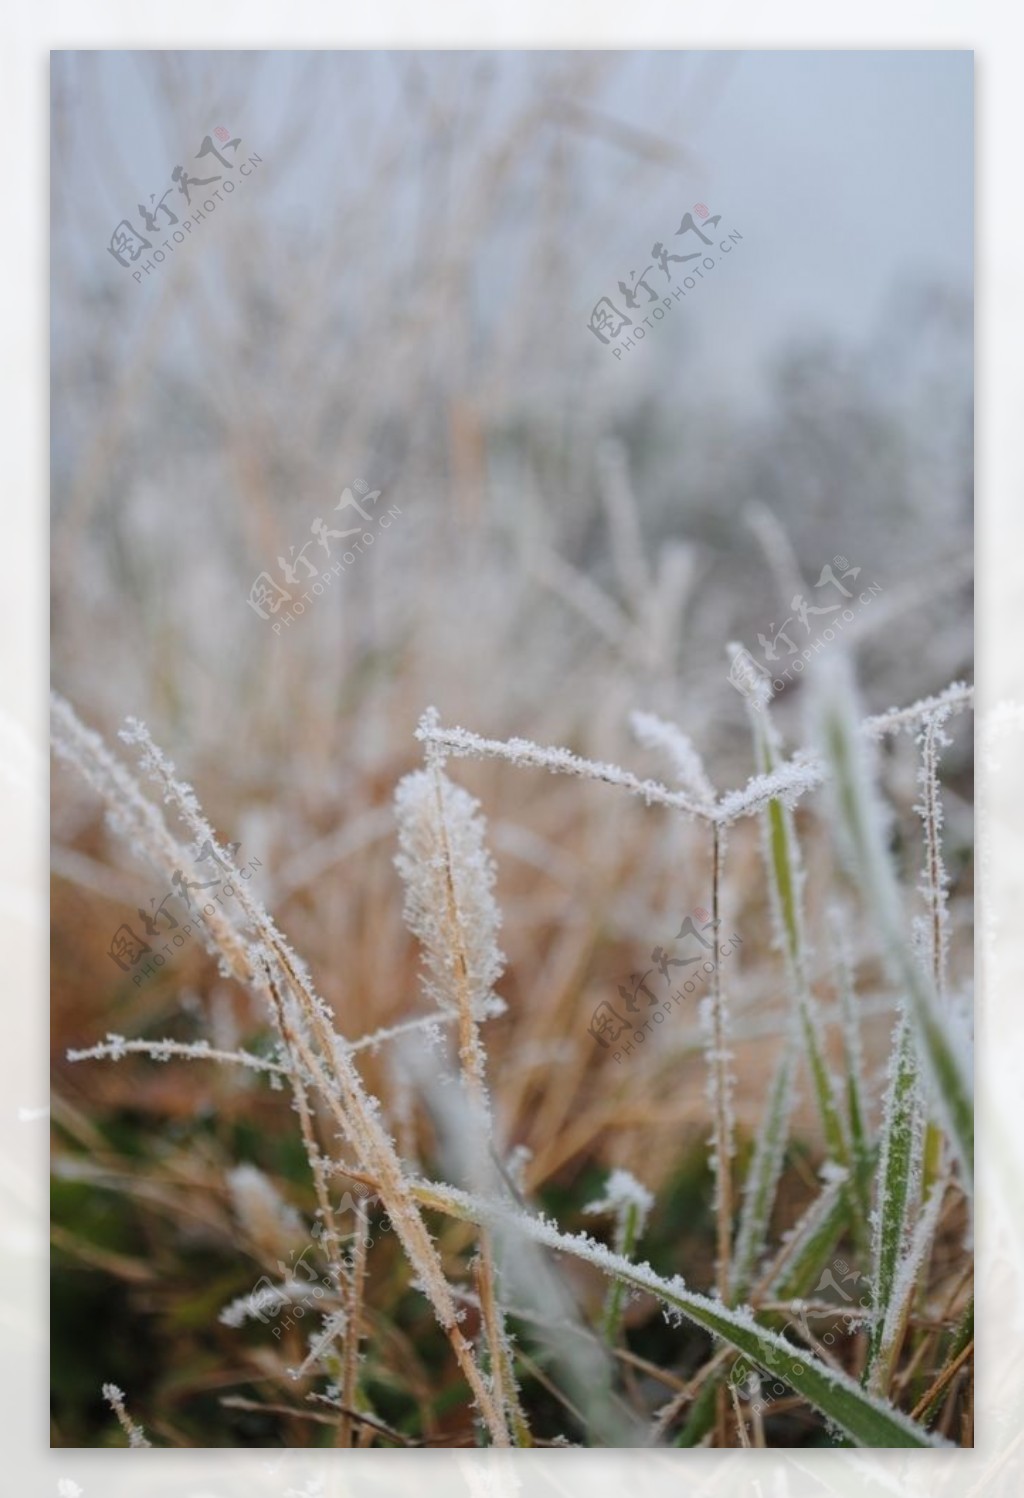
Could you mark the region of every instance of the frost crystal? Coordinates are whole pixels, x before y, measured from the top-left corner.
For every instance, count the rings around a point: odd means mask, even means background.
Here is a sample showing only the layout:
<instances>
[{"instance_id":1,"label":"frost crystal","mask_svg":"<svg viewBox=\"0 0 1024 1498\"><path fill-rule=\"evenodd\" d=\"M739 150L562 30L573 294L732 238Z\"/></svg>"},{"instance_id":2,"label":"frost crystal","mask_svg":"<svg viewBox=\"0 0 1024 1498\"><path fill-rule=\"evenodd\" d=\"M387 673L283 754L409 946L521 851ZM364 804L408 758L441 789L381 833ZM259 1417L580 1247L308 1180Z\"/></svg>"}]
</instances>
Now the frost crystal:
<instances>
[{"instance_id":1,"label":"frost crystal","mask_svg":"<svg viewBox=\"0 0 1024 1498\"><path fill-rule=\"evenodd\" d=\"M229 1171L228 1183L235 1211L246 1231L271 1256L287 1256L305 1236L302 1221L295 1209L283 1201L275 1186L263 1172L248 1163Z\"/></svg>"},{"instance_id":2,"label":"frost crystal","mask_svg":"<svg viewBox=\"0 0 1024 1498\"><path fill-rule=\"evenodd\" d=\"M655 1198L628 1170L616 1168L609 1175L601 1198L585 1206L584 1210L589 1213L618 1212L628 1207L635 1207L639 1213L642 1222L653 1207Z\"/></svg>"},{"instance_id":3,"label":"frost crystal","mask_svg":"<svg viewBox=\"0 0 1024 1498\"><path fill-rule=\"evenodd\" d=\"M493 986L504 970L505 960L496 940L501 918L494 896L495 867L484 843L485 822L479 814L479 802L437 770L412 772L399 783L396 794L400 852L395 861L406 887L405 920L421 943L428 976L423 985L442 1010L459 1014L467 997L472 1015L479 1018L493 1001Z\"/></svg>"},{"instance_id":4,"label":"frost crystal","mask_svg":"<svg viewBox=\"0 0 1024 1498\"><path fill-rule=\"evenodd\" d=\"M631 726L639 742L645 746L665 753L681 786L693 794L697 800L711 808L715 801L715 793L699 755L690 740L676 725L649 713L634 712L631 717Z\"/></svg>"}]
</instances>

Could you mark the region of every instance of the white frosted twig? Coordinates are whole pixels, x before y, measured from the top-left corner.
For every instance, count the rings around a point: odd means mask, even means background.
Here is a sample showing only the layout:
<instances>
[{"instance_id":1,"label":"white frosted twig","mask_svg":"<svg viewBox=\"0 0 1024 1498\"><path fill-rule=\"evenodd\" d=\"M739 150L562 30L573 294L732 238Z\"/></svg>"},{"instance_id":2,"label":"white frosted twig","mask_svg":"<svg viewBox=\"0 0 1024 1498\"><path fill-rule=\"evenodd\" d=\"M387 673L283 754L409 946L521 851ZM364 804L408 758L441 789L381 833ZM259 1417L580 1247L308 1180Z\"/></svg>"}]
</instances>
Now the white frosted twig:
<instances>
[{"instance_id":1,"label":"white frosted twig","mask_svg":"<svg viewBox=\"0 0 1024 1498\"><path fill-rule=\"evenodd\" d=\"M295 1074L292 1067L243 1050L226 1051L214 1048L205 1040L187 1043L166 1039L154 1041L138 1039L130 1040L109 1032L106 1040L88 1048L67 1051L66 1059L71 1062L99 1059L118 1060L131 1053L144 1054L155 1060L164 1061L174 1058L212 1061L244 1065L254 1070L288 1076ZM456 1016L447 1014L430 1014L376 1030L347 1043L348 1050L354 1053L364 1050L374 1052L383 1044L408 1034L421 1031L434 1032L440 1026L454 1023ZM495 999L486 1011L490 1018L505 1012L503 1001Z\"/></svg>"},{"instance_id":2,"label":"white frosted twig","mask_svg":"<svg viewBox=\"0 0 1024 1498\"><path fill-rule=\"evenodd\" d=\"M435 709L430 709L421 720L415 736L444 756L499 758L518 766L536 768L619 786L647 803L666 806L708 822L730 823L763 810L775 798L791 808L801 796L821 786L830 776L825 760L811 752L801 751L766 774L754 775L745 786L720 796L717 807L707 805L699 795L672 790L654 779L643 780L619 766L584 758L565 748L541 746L527 739L494 740L457 726L445 727L439 723ZM973 704L973 687L957 682L942 693L864 720L859 731L872 740L921 724L938 710L961 711ZM652 721L652 715L638 714L639 719Z\"/></svg>"},{"instance_id":3,"label":"white frosted twig","mask_svg":"<svg viewBox=\"0 0 1024 1498\"><path fill-rule=\"evenodd\" d=\"M286 1277L273 1284L268 1283L236 1298L222 1308L217 1321L234 1329L240 1328L248 1319L267 1320L261 1313L266 1309L275 1314L283 1304L303 1304L309 1298L310 1284L309 1280Z\"/></svg>"},{"instance_id":4,"label":"white frosted twig","mask_svg":"<svg viewBox=\"0 0 1024 1498\"><path fill-rule=\"evenodd\" d=\"M169 831L160 811L142 792L135 778L114 758L98 734L83 725L69 704L54 693L51 698L51 737L55 753L76 768L104 804L110 824L138 855L172 880L190 856ZM208 951L223 958L245 982L252 968L245 954L246 941L233 924L226 907L216 907L198 926Z\"/></svg>"},{"instance_id":5,"label":"white frosted twig","mask_svg":"<svg viewBox=\"0 0 1024 1498\"><path fill-rule=\"evenodd\" d=\"M720 798L717 815L722 822L731 823L743 817L754 815L765 810L772 800L779 800L790 810L800 797L823 784L826 776L824 763L807 753L801 751L791 759L780 764L770 772L753 775L745 786L727 793Z\"/></svg>"},{"instance_id":6,"label":"white frosted twig","mask_svg":"<svg viewBox=\"0 0 1024 1498\"><path fill-rule=\"evenodd\" d=\"M527 740L516 738L505 741L487 739L460 727L446 728L437 725L431 716L425 715L416 731L416 737L445 753L463 757L491 757L504 759L516 765L547 769L552 773L559 773L616 785L640 797L648 804L661 804L705 820L713 820L713 813L686 794L672 791L654 780L641 780L630 772L613 765L583 758L564 748L545 748Z\"/></svg>"},{"instance_id":7,"label":"white frosted twig","mask_svg":"<svg viewBox=\"0 0 1024 1498\"><path fill-rule=\"evenodd\" d=\"M130 1040L109 1032L106 1040L86 1049L68 1050L65 1057L70 1063L94 1059L121 1060L126 1054L144 1054L157 1061L168 1061L173 1058L214 1061L242 1065L256 1071L288 1076L293 1075L293 1068L243 1050L229 1051L214 1048L205 1040L188 1043L165 1039L153 1041L141 1039Z\"/></svg>"},{"instance_id":8,"label":"white frosted twig","mask_svg":"<svg viewBox=\"0 0 1024 1498\"><path fill-rule=\"evenodd\" d=\"M409 1034L424 1031L430 1034L436 1034L441 1026L454 1023L457 1017L453 1014L445 1013L432 1013L376 1030L347 1043L349 1051L355 1053L366 1049L374 1054L381 1045ZM504 1006L493 1005L487 1012L491 1014L503 1012Z\"/></svg>"},{"instance_id":9,"label":"white frosted twig","mask_svg":"<svg viewBox=\"0 0 1024 1498\"><path fill-rule=\"evenodd\" d=\"M710 810L715 806L715 791L706 773L700 756L690 740L675 724L650 713L633 712L630 719L632 729L639 742L646 747L662 752L666 755L681 786Z\"/></svg>"},{"instance_id":10,"label":"white frosted twig","mask_svg":"<svg viewBox=\"0 0 1024 1498\"><path fill-rule=\"evenodd\" d=\"M340 1333L344 1332L347 1320L346 1311L338 1310L325 1316L321 1333L312 1339L309 1352L299 1368L289 1368L287 1371L290 1377L296 1380L305 1376Z\"/></svg>"},{"instance_id":11,"label":"white frosted twig","mask_svg":"<svg viewBox=\"0 0 1024 1498\"><path fill-rule=\"evenodd\" d=\"M941 693L922 699L903 709L892 708L883 713L866 718L861 725L863 733L870 738L879 739L890 733L908 729L919 728L924 722L940 713L944 716L973 707L974 689L972 685L962 682L957 682L944 689Z\"/></svg>"},{"instance_id":12,"label":"white frosted twig","mask_svg":"<svg viewBox=\"0 0 1024 1498\"><path fill-rule=\"evenodd\" d=\"M137 1448L151 1448L151 1443L145 1436L143 1429L132 1420L125 1407L123 1391L114 1383L105 1383L102 1387L103 1398L109 1403L128 1438L130 1447Z\"/></svg>"}]
</instances>

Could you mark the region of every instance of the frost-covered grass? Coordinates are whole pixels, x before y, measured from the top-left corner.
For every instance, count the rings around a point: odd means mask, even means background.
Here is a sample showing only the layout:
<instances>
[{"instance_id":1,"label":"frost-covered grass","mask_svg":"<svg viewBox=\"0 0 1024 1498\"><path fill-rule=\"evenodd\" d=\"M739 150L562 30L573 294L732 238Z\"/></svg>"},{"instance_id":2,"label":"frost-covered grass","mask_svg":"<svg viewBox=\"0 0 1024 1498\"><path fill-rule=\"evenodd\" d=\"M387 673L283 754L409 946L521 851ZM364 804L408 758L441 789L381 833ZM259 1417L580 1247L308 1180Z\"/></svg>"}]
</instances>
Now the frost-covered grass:
<instances>
[{"instance_id":1,"label":"frost-covered grass","mask_svg":"<svg viewBox=\"0 0 1024 1498\"><path fill-rule=\"evenodd\" d=\"M229 1164L211 1207L190 1208L214 1239L225 1224L262 1275L247 1296L236 1271L218 1304L219 1326L284 1394L256 1399L252 1408L295 1409L294 1441L327 1433L339 1444L431 1442L776 1445L821 1438L863 1445L919 1446L970 1439L969 1339L970 1103L960 1009L949 1002L956 933L943 854L940 758L947 723L972 701L964 686L875 718L860 718L840 661L818 682L808 743L789 755L766 704L751 712L753 777L736 791L717 791L683 725L643 712L631 724L643 751L661 757L675 786L565 749L479 736L425 712L416 731L426 762L396 784L397 870L405 889L404 918L421 954L422 998L409 990L394 1006L394 1022L358 1036L318 990L313 975L251 886L235 875L236 898L218 904L200 930L226 984L260 1001L264 1018L243 1043L212 1011L210 1038L117 1036L69 1051L71 1061L205 1063L257 1090L288 1092L306 1176L287 1190L248 1160ZM502 889L481 802L452 778L454 761L497 760L528 796L537 771L597 784L595 809L659 820L659 837L684 842L716 934L743 925L742 963L715 960L687 1047L658 1032L622 1067L603 1056L587 1029L577 947L556 930L527 991L498 942ZM59 698L53 712L55 751L82 774L119 834L167 880L207 848L230 880L237 867L192 792L137 721L123 732L166 807ZM706 1156L679 1219L665 1127L650 1158L604 1133L610 1169L580 1198L565 1167L583 1151L596 1160L590 1110L611 1119L653 1085L685 1098L691 1157ZM897 861L872 756L907 732L917 744L921 853L903 848ZM176 1181L216 1181L216 1151L164 1163L146 1183L97 1142L67 1172L105 1189L151 1192L173 1219ZM418 1342L448 1369L445 1426L409 1352ZM492 1041L520 1006L531 1016L495 1061ZM172 1445L179 1440L173 1418L144 1409L147 1427ZM111 1384L106 1393L133 1445L143 1441ZM867 1043L876 1013L891 1021L888 1047ZM541 1166L518 1107L540 1118ZM750 994L777 994L766 1030ZM228 1080L223 1106L245 1104Z\"/></svg>"},{"instance_id":2,"label":"frost-covered grass","mask_svg":"<svg viewBox=\"0 0 1024 1498\"><path fill-rule=\"evenodd\" d=\"M583 1228L657 1277L755 1321L951 1441L970 1440L971 1343L965 1176L951 1114L922 1095L920 1164L886 1271L893 1343L858 1321L832 1335L844 1308L872 1282L891 1033L905 1012L915 1046L935 1010L955 1042L970 1010L972 835L968 722L970 644L972 315L957 290L909 277L879 316L835 343L794 322L749 382L715 377L683 322L619 365L588 331L582 300L613 288L625 204L667 195L702 156L687 122L703 117L708 79L662 54L306 54L273 85L289 103L242 140L276 164L115 320L105 253L79 254L80 213L54 218L54 265L62 309L53 350L53 649L55 685L109 746L129 712L184 767L216 829L262 867L179 948L139 984L107 956L112 932L163 896L197 851L196 806L162 778L146 787L57 711L55 731L93 783L59 765L53 797L53 1444L77 1447L126 1439L100 1388L114 1379L153 1445L474 1444L480 1442L815 1444L829 1425L807 1396L747 1370L735 1348L690 1317L669 1326L657 1294L521 1230L539 1213L571 1240ZM854 712L900 907L892 941L838 835L827 738L804 721L804 680L773 700L761 752L722 647L780 623L837 551L882 591L847 630L866 704ZM401 516L279 632L245 603L261 569L272 575L360 478ZM699 909L742 942L620 1062L588 1032L595 1011L635 975L665 994L652 952L688 957L673 935ZM55 188L68 204L92 193L96 141L118 138L101 56L62 53L54 92ZM202 57L137 56L160 137L185 150L212 97ZM319 153L332 187L310 260L287 162ZM506 1210L484 1223L404 1199L411 1182L440 1184ZM217 97L256 98L260 54L217 54ZM414 730L429 703L444 826L433 817L438 782ZM644 99L645 129L618 128L623 98ZM731 305L723 282L706 338L719 339ZM904 1294L913 1245L928 1237L911 1299ZM920 1210L942 1186L934 1232ZM926 986L908 996L908 959Z\"/></svg>"}]
</instances>

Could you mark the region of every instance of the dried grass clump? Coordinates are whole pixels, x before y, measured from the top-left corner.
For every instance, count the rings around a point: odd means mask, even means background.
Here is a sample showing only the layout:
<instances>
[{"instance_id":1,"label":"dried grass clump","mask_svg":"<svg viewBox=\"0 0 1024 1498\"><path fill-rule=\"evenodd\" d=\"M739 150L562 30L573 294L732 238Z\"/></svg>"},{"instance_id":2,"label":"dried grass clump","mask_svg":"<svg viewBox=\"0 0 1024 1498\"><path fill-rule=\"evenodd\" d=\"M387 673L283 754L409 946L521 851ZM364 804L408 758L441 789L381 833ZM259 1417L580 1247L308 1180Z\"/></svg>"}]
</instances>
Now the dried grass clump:
<instances>
[{"instance_id":1,"label":"dried grass clump","mask_svg":"<svg viewBox=\"0 0 1024 1498\"><path fill-rule=\"evenodd\" d=\"M176 823L63 700L54 700L53 745L101 798L114 828L166 878L204 851L220 864L235 893L198 927L222 974L259 998L274 1038L269 1056L232 1045L109 1037L70 1059L181 1058L243 1068L253 1085L288 1086L316 1205L310 1228L269 1177L249 1163L236 1164L225 1179L225 1201L245 1243L277 1272L222 1310L224 1327L257 1337L271 1307L295 1304L318 1281L301 1357L290 1373L340 1445L409 1441L383 1414L375 1351L400 1334L386 1304L371 1300L380 1249L370 1240L373 1211L384 1210L394 1247L384 1271L428 1306L473 1410L464 1438L506 1447L552 1440L600 1444L780 1444L786 1414L801 1408L846 1444L921 1447L970 1437L970 1396L964 1378L971 1310L965 1275L931 1272L969 1223L973 1141L969 1070L948 999L949 907L938 762L949 718L972 701L965 687L862 721L846 665L832 661L817 684L811 744L788 759L765 703L751 707L755 774L743 789L719 794L680 727L645 713L632 720L640 744L665 758L678 788L557 748L483 738L425 713L417 731L427 762L397 784L398 870L405 887L405 922L419 942L428 1012L360 1039L343 1035L312 977L146 729L132 721L125 734ZM493 864L479 802L448 777L450 759L487 758L622 789L668 819L683 815L705 844L710 929L718 939L730 891L726 836L760 825L769 942L755 961L785 976L779 1052L749 1149L735 1114L736 978L716 945L702 1012L712 1239L710 1284L694 1289L661 1240L656 1268L636 1255L659 1225L660 1196L619 1166L581 1209L612 1224L610 1246L537 1210L507 1126L504 1079L489 1063L486 1026L507 1011L495 988L505 971ZM872 757L879 743L908 730L918 739L923 865L917 905L895 869ZM896 1014L888 1056L868 1076L853 950L856 906L871 927ZM411 1143L400 1150L356 1060L385 1048L395 1070L396 1128L404 1141L416 1106L430 1110L436 1155L448 1161L452 1179L435 1179ZM779 1200L799 1075L814 1099L821 1156L810 1194L796 1218ZM803 843L812 800L838 888L809 910ZM660 1308L674 1332L662 1338L661 1365L630 1351L635 1301ZM850 1307L840 1351L810 1325ZM132 1445L148 1444L126 1413L119 1389L104 1388ZM825 939L835 981L825 986L813 943L827 907ZM596 1276L605 1284L600 1305L582 1308L581 1289ZM866 1290L855 1309L843 1285L859 1275ZM546 1400L564 1413L565 1427L553 1436ZM546 1062L558 1087L558 1050L549 1038ZM879 1119L873 1124L875 1083L885 1086ZM298 1250L312 1234L315 1271ZM429 1064L414 1039L432 1039ZM585 1031L559 1043L590 1044Z\"/></svg>"}]
</instances>

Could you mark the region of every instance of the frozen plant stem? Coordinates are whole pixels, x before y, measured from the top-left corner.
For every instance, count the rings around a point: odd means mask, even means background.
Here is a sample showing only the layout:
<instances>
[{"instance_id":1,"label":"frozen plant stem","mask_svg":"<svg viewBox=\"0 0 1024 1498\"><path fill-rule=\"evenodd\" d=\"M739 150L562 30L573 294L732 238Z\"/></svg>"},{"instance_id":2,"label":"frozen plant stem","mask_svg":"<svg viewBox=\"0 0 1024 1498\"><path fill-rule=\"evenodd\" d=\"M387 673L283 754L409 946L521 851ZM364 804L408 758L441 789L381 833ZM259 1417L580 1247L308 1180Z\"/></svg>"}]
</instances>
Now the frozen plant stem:
<instances>
[{"instance_id":1,"label":"frozen plant stem","mask_svg":"<svg viewBox=\"0 0 1024 1498\"><path fill-rule=\"evenodd\" d=\"M645 1227L648 1214L654 1204L654 1197L630 1172L616 1168L609 1177L602 1197L586 1206L585 1211L594 1214L613 1212L615 1222L613 1238L614 1252L624 1259L632 1259ZM602 1319L603 1339L610 1351L618 1345L621 1328L625 1288L620 1282L613 1279L609 1283Z\"/></svg>"},{"instance_id":2,"label":"frozen plant stem","mask_svg":"<svg viewBox=\"0 0 1024 1498\"><path fill-rule=\"evenodd\" d=\"M857 700L849 665L841 661L832 661L827 678L818 678L820 731L832 770L833 793L845 838L864 898L877 924L893 976L905 992L923 1069L930 1083L931 1101L942 1117L955 1148L968 1188L973 1187L973 1103L970 1077L938 1007L930 977L922 970L900 928L901 896L884 839L859 736L855 728Z\"/></svg>"},{"instance_id":3,"label":"frozen plant stem","mask_svg":"<svg viewBox=\"0 0 1024 1498\"><path fill-rule=\"evenodd\" d=\"M395 794L401 848L396 862L406 886L405 915L411 930L420 938L430 978L425 986L445 1011L457 1014L460 1072L473 1127L476 1176L480 1177L488 1145L493 1145L493 1125L485 1078L485 1054L479 1022L493 996L493 986L505 963L496 940L500 917L492 893L495 872L484 842L484 824L475 801L444 774L436 751L428 747L428 768L405 777ZM527 1427L516 1390L506 1330L496 1291L497 1271L491 1232L484 1226L479 1235L480 1271L478 1285L496 1403L506 1423L506 1444L511 1442L508 1424L521 1432Z\"/></svg>"},{"instance_id":4,"label":"frozen plant stem","mask_svg":"<svg viewBox=\"0 0 1024 1498\"><path fill-rule=\"evenodd\" d=\"M900 1411L870 1395L840 1369L825 1366L816 1357L802 1350L794 1357L794 1343L755 1322L749 1307L729 1308L718 1300L688 1289L678 1276L670 1280L659 1276L646 1265L630 1263L584 1234L565 1234L547 1221L438 1183L422 1181L411 1184L416 1200L468 1222L504 1223L536 1242L579 1258L606 1273L621 1277L628 1286L656 1295L671 1310L712 1332L773 1377L780 1353L787 1358L785 1380L793 1389L859 1444L871 1446L926 1446L940 1443Z\"/></svg>"},{"instance_id":5,"label":"frozen plant stem","mask_svg":"<svg viewBox=\"0 0 1024 1498\"><path fill-rule=\"evenodd\" d=\"M728 1301L730 1284L730 1248L732 1225L732 1160L734 1152L731 1112L732 1077L729 1069L728 1026L725 1011L717 938L720 919L720 895L723 830L716 822L712 829L712 929L715 936L714 969L712 977L711 1046L714 1110L714 1148L716 1191L716 1220L717 1242L716 1277L719 1294L724 1303Z\"/></svg>"},{"instance_id":6,"label":"frozen plant stem","mask_svg":"<svg viewBox=\"0 0 1024 1498\"><path fill-rule=\"evenodd\" d=\"M902 1015L896 1029L891 1054L891 1072L884 1112L878 1178L878 1195L874 1218L872 1289L873 1320L865 1379L874 1367L893 1295L899 1260L907 1241L919 1183L921 1154L921 1122L914 1050L909 1021Z\"/></svg>"},{"instance_id":7,"label":"frozen plant stem","mask_svg":"<svg viewBox=\"0 0 1024 1498\"><path fill-rule=\"evenodd\" d=\"M131 1448L149 1448L152 1444L146 1437L142 1428L128 1415L125 1405L125 1396L119 1387L111 1383L105 1383L102 1388L103 1397L109 1403L128 1439Z\"/></svg>"},{"instance_id":8,"label":"frozen plant stem","mask_svg":"<svg viewBox=\"0 0 1024 1498\"><path fill-rule=\"evenodd\" d=\"M226 905L212 914L202 934L222 959L225 970L246 986L253 986L267 999L275 1022L287 1014L288 1028L280 1030L292 1063L317 1089L358 1160L371 1172L402 1246L427 1295L495 1444L508 1445L507 1426L459 1324L459 1315L436 1248L413 1198L393 1143L379 1121L343 1038L335 1031L330 1011L315 991L284 936L244 881L235 885L236 899L249 930L243 932L233 923L240 918ZM97 735L84 727L66 702L53 698L53 735L56 750L79 770L103 800L118 829L171 881L190 855L169 833L159 809L143 795L135 779L110 754ZM139 724L130 737L143 745L143 763L154 775L199 846L207 843L222 867L232 871L233 863L203 814L191 788L174 778L173 769Z\"/></svg>"},{"instance_id":9,"label":"frozen plant stem","mask_svg":"<svg viewBox=\"0 0 1024 1498\"><path fill-rule=\"evenodd\" d=\"M358 1200L356 1208L356 1225L345 1319L341 1405L342 1413L338 1427L336 1444L341 1447L352 1446L353 1422L349 1412L356 1408L358 1393L358 1375L362 1309L366 1275L368 1235L368 1220L365 1200Z\"/></svg>"},{"instance_id":10,"label":"frozen plant stem","mask_svg":"<svg viewBox=\"0 0 1024 1498\"><path fill-rule=\"evenodd\" d=\"M834 908L830 914L842 1027L845 1080L846 1111L851 1145L853 1180L859 1206L855 1224L859 1248L865 1248L865 1232L870 1209L872 1150L867 1137L860 1029L856 1008L850 960L847 951L845 934L839 912Z\"/></svg>"},{"instance_id":11,"label":"frozen plant stem","mask_svg":"<svg viewBox=\"0 0 1024 1498\"><path fill-rule=\"evenodd\" d=\"M803 875L792 812L780 794L769 796L761 811L764 853L778 946L782 952L793 1000L793 1013L770 1089L764 1124L759 1132L747 1178L737 1238L737 1264L732 1288L734 1296L744 1294L767 1235L787 1137L795 1068L793 1050L802 1041L829 1156L840 1169L847 1170L849 1157L833 1085L818 1039L820 1021L808 985L802 905ZM770 786L779 774L780 744L766 702L749 712L757 768L762 783Z\"/></svg>"},{"instance_id":12,"label":"frozen plant stem","mask_svg":"<svg viewBox=\"0 0 1024 1498\"><path fill-rule=\"evenodd\" d=\"M922 792L921 799L916 808L922 819L925 845L925 865L921 890L925 898L929 915L929 951L931 972L935 995L941 1013L946 989L946 964L949 936L947 897L948 878L942 856L941 833L943 818L938 772L939 745L950 743L941 727L949 711L936 710L928 719L918 738L921 748L921 764L918 777ZM923 1189L926 1194L942 1170L943 1143L940 1129L930 1117L925 1131Z\"/></svg>"}]
</instances>

